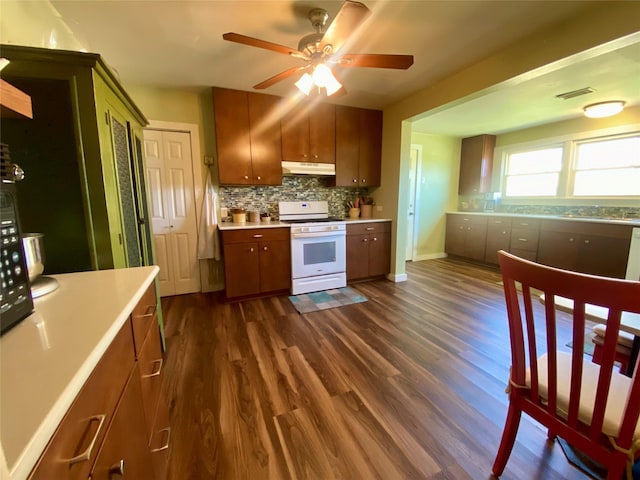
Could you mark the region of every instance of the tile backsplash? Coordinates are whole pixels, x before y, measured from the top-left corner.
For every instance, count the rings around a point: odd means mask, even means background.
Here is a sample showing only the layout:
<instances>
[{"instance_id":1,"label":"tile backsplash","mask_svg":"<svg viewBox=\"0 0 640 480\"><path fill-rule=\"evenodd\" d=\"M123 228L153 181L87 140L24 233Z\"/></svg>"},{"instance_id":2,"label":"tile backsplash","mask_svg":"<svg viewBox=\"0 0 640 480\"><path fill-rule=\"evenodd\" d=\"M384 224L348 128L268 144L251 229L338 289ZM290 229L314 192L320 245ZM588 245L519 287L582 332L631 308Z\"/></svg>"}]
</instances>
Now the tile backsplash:
<instances>
[{"instance_id":1,"label":"tile backsplash","mask_svg":"<svg viewBox=\"0 0 640 480\"><path fill-rule=\"evenodd\" d=\"M219 186L219 197L220 207L233 208L244 208L248 210L258 210L262 213L269 212L272 216L278 218L278 201L317 201L324 200L328 202L330 216L339 217L345 217L347 212L345 205L346 201L352 201L358 196L368 196L368 188L327 187L327 179L322 177L304 176L284 176L282 186Z\"/></svg>"}]
</instances>

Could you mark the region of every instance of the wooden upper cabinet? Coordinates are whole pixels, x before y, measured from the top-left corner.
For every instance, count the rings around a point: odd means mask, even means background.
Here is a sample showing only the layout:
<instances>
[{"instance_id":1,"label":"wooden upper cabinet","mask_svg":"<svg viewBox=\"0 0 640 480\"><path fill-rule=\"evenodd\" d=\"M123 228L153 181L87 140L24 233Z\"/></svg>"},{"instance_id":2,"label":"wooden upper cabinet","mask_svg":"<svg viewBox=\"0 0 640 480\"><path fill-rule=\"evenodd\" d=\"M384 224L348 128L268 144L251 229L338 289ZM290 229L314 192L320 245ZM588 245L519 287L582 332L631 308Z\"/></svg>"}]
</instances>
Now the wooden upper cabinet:
<instances>
[{"instance_id":1,"label":"wooden upper cabinet","mask_svg":"<svg viewBox=\"0 0 640 480\"><path fill-rule=\"evenodd\" d=\"M320 103L312 106L302 103L292 109L283 116L281 121L282 131L282 159L286 161L324 163L335 163L335 139L336 131L335 106L331 104Z\"/></svg>"},{"instance_id":2,"label":"wooden upper cabinet","mask_svg":"<svg viewBox=\"0 0 640 480\"><path fill-rule=\"evenodd\" d=\"M381 111L342 106L336 106L336 186L380 186L381 159L382 119Z\"/></svg>"},{"instance_id":3,"label":"wooden upper cabinet","mask_svg":"<svg viewBox=\"0 0 640 480\"><path fill-rule=\"evenodd\" d=\"M282 159L280 119L278 113L280 98L276 96L253 93L249 92L248 97L251 155L253 178L252 183L256 185L282 185L282 170L281 163Z\"/></svg>"},{"instance_id":4,"label":"wooden upper cabinet","mask_svg":"<svg viewBox=\"0 0 640 480\"><path fill-rule=\"evenodd\" d=\"M379 186L381 179L381 154L382 132L382 111L374 110L360 109L360 149L359 164L360 186Z\"/></svg>"},{"instance_id":5,"label":"wooden upper cabinet","mask_svg":"<svg viewBox=\"0 0 640 480\"><path fill-rule=\"evenodd\" d=\"M213 88L213 95L215 131L217 148L219 180L220 184L248 185L253 183L253 176L251 155L249 112L247 92L218 88Z\"/></svg>"},{"instance_id":6,"label":"wooden upper cabinet","mask_svg":"<svg viewBox=\"0 0 640 480\"><path fill-rule=\"evenodd\" d=\"M480 135L463 139L461 145L460 173L459 180L459 194L470 195L484 193L490 191L493 161L493 154L495 146L496 137L493 135Z\"/></svg>"},{"instance_id":7,"label":"wooden upper cabinet","mask_svg":"<svg viewBox=\"0 0 640 480\"><path fill-rule=\"evenodd\" d=\"M235 90L213 88L214 115L218 160L219 181L221 185L278 185L282 184L280 125L277 110L279 97Z\"/></svg>"}]
</instances>

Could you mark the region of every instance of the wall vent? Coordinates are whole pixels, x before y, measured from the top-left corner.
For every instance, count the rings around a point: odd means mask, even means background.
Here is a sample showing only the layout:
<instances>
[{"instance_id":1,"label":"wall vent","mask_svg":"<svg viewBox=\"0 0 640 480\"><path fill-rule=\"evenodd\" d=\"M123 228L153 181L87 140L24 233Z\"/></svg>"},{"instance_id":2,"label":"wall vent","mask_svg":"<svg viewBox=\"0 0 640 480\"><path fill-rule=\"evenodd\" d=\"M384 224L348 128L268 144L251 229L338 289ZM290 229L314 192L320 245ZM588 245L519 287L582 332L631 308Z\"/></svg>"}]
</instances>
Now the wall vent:
<instances>
[{"instance_id":1,"label":"wall vent","mask_svg":"<svg viewBox=\"0 0 640 480\"><path fill-rule=\"evenodd\" d=\"M563 99L565 100L576 97L595 92L595 89L594 89L590 87L585 87L583 88L571 91L556 95L555 97L559 99Z\"/></svg>"}]
</instances>

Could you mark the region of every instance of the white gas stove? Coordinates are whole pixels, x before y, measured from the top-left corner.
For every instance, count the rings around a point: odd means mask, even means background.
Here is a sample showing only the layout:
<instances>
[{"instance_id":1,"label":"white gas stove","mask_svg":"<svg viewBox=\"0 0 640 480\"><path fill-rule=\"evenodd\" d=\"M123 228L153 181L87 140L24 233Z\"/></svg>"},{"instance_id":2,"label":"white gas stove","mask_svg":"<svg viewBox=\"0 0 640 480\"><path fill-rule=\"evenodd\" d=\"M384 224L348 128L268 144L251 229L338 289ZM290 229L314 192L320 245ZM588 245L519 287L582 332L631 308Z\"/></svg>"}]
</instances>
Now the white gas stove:
<instances>
[{"instance_id":1,"label":"white gas stove","mask_svg":"<svg viewBox=\"0 0 640 480\"><path fill-rule=\"evenodd\" d=\"M292 281L291 291L293 295L342 287L346 286L346 224L344 220L330 217L328 213L328 201L312 201L310 202L279 202L279 216L281 222L291 223Z\"/></svg>"}]
</instances>

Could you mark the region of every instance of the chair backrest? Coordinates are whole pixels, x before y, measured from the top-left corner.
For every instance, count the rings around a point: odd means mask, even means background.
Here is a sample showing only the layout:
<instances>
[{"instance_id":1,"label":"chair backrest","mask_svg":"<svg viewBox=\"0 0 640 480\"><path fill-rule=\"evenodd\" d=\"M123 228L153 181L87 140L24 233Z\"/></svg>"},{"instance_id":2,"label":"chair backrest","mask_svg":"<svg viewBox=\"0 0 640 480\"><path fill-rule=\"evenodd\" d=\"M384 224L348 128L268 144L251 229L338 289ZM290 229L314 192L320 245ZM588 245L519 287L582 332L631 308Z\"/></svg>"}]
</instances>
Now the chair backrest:
<instances>
[{"instance_id":1,"label":"chair backrest","mask_svg":"<svg viewBox=\"0 0 640 480\"><path fill-rule=\"evenodd\" d=\"M568 427L580 431L591 440L598 442L601 438L607 398L614 373L613 365L622 312L640 313L640 282L587 275L540 265L500 251L498 255L503 278L506 304L509 322L512 359L511 382L515 385L523 386L530 382L528 400L542 408ZM589 424L579 420L579 413L584 365L585 304L597 305L608 309L603 357L598 376L593 415ZM557 345L558 329L554 296L558 296L573 300L572 325L571 381L568 406L562 405L563 414L559 416L557 408L558 350L563 345ZM640 413L640 376L636 365L619 434L616 441L618 445L630 446ZM539 372L537 358L547 352L547 372ZM548 384L544 393L545 399L540 398L539 381L541 373L547 379ZM538 302L540 292L544 293L544 306Z\"/></svg>"}]
</instances>

